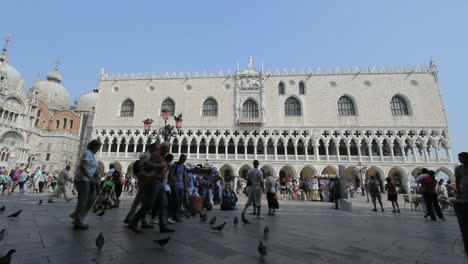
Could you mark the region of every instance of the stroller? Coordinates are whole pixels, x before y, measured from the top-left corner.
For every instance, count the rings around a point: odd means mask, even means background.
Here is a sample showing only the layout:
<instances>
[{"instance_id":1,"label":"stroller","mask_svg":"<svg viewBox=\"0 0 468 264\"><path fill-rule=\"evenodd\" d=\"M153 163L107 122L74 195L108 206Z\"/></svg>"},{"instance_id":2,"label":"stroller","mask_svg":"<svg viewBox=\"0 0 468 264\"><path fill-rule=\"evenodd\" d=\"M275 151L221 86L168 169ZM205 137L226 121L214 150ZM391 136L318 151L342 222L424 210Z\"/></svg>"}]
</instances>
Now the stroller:
<instances>
[{"instance_id":1,"label":"stroller","mask_svg":"<svg viewBox=\"0 0 468 264\"><path fill-rule=\"evenodd\" d=\"M113 205L116 199L115 190L115 182L110 179L106 179L102 184L101 190L99 192L93 206L93 212L97 212L99 210L105 210L110 209Z\"/></svg>"}]
</instances>

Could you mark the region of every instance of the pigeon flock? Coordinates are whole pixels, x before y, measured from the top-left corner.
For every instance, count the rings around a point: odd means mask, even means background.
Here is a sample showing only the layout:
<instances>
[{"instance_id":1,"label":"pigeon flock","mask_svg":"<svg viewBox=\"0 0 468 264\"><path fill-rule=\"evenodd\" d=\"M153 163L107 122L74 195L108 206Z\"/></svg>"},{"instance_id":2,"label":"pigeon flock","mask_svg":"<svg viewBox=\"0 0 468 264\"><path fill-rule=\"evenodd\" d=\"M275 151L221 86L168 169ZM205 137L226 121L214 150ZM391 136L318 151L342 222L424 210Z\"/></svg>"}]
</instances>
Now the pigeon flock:
<instances>
[{"instance_id":1,"label":"pigeon flock","mask_svg":"<svg viewBox=\"0 0 468 264\"><path fill-rule=\"evenodd\" d=\"M214 216L209 221L210 228L221 233L227 224L227 221L217 226L213 226L216 224L217 218L218 217ZM0 257L0 264L10 264L12 256L16 251L15 249L11 249L4 255ZM259 244L257 248L259 254L262 260L267 254L267 249L260 239ZM101 231L95 241L95 245L99 250L103 248L104 244L104 236ZM169 242L172 237L167 237L162 239L156 240L152 240L163 249ZM15 219L19 217L22 213L22 209L21 209L7 216L10 219ZM199 215L201 223L205 223L208 219L208 215L205 213L200 213ZM265 225L264 230L264 240L267 240L269 237L269 227ZM0 243L4 240L7 230L3 228L0 232ZM243 224L250 224L251 222L246 219L244 215L242 215L241 220ZM237 226L239 224L239 220L237 216L235 216L233 222L234 226ZM4 213L6 209L4 204L0 209L0 214ZM102 217L105 213L105 210L100 211L97 215ZM38 205L42 205L43 201L39 199ZM186 217L188 218L191 216L187 214Z\"/></svg>"}]
</instances>

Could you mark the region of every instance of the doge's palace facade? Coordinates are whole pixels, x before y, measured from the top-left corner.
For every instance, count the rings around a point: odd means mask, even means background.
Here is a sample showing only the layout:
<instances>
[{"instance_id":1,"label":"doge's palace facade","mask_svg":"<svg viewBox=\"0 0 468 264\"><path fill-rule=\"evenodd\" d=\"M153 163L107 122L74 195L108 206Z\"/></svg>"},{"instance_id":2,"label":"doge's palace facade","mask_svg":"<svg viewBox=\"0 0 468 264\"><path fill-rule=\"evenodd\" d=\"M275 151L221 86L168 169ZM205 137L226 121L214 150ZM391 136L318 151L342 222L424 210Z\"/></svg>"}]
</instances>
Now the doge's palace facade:
<instances>
[{"instance_id":1,"label":"doge's palace facade","mask_svg":"<svg viewBox=\"0 0 468 264\"><path fill-rule=\"evenodd\" d=\"M98 157L106 167L111 163L116 163L125 172L150 141L163 140L158 134L158 129L163 123L160 110L167 109L172 115L183 114L183 130L171 138L173 154L186 153L190 163L203 163L208 161L218 167L223 175L242 176L250 168L252 159L258 159L264 169L269 169L277 176L299 178L303 176L338 173L338 165L346 165L349 179L377 175L382 179L388 176L398 178L405 189L415 174L423 167L446 173L451 177L454 164L451 156L447 122L437 80L437 69L433 61L426 66L396 67L364 67L327 69L275 70L265 70L263 64L256 69L250 56L245 70L213 73L107 74L102 70L99 77L98 93L99 97L94 118L92 137L99 139L104 143ZM156 129L145 135L142 121L147 118L155 120Z\"/></svg>"}]
</instances>

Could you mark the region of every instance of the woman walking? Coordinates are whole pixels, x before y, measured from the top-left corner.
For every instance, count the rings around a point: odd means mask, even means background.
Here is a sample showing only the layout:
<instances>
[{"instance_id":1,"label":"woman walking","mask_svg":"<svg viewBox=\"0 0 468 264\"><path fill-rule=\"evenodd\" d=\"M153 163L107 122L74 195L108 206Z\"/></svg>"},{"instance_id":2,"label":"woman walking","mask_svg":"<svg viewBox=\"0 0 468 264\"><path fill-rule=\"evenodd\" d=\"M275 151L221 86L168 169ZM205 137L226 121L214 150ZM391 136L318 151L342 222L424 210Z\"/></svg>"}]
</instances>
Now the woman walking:
<instances>
[{"instance_id":1,"label":"woman walking","mask_svg":"<svg viewBox=\"0 0 468 264\"><path fill-rule=\"evenodd\" d=\"M269 211L268 211L267 215L272 216L276 215L275 214L275 210L276 210L278 206L278 202L276 198L276 183L275 179L272 175L271 171L266 171L265 174L266 178L265 187L268 204Z\"/></svg>"},{"instance_id":2,"label":"woman walking","mask_svg":"<svg viewBox=\"0 0 468 264\"><path fill-rule=\"evenodd\" d=\"M75 211L72 214L74 229L82 229L84 230L89 229L89 226L83 223L83 221L95 201L97 189L97 178L99 174L98 165L94 156L99 150L102 144L97 140L93 140L87 144L87 149L80 158L79 166L75 173L74 182L78 195L78 199Z\"/></svg>"},{"instance_id":3,"label":"woman walking","mask_svg":"<svg viewBox=\"0 0 468 264\"><path fill-rule=\"evenodd\" d=\"M387 183L385 186L385 190L387 191L388 197L388 201L392 201L391 202L393 209L393 211L391 212L396 213L396 212L400 213L400 211L398 203L398 195L396 190L396 186L395 184L390 177L387 177L386 179Z\"/></svg>"}]
</instances>

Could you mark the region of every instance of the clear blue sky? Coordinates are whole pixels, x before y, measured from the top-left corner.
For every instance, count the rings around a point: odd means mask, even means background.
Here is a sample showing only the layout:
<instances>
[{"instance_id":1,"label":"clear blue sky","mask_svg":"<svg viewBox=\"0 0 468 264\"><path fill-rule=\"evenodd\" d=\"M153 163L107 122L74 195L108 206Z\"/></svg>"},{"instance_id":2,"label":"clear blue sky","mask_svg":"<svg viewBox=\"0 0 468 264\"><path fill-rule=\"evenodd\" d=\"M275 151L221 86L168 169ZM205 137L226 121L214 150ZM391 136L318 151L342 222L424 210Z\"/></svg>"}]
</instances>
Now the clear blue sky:
<instances>
[{"instance_id":1,"label":"clear blue sky","mask_svg":"<svg viewBox=\"0 0 468 264\"><path fill-rule=\"evenodd\" d=\"M234 69L237 59L244 65L247 55L254 55L254 63L264 59L266 69L349 66L360 65L403 65L426 64L431 56L438 62L440 86L448 116L454 152L468 151L468 142L465 138L468 128L467 106L468 92L468 0L437 1L427 0L405 0L377 1L373 0L269 1L240 0L232 1L209 0L193 1L18 1L1 1L0 36L10 31L14 39L9 49L10 62L25 76L29 88L39 72L44 79L45 74L53 69L54 60L60 59L64 85L74 98L91 89L97 84L97 75L102 66L106 72L151 72L210 71Z\"/></svg>"}]
</instances>

